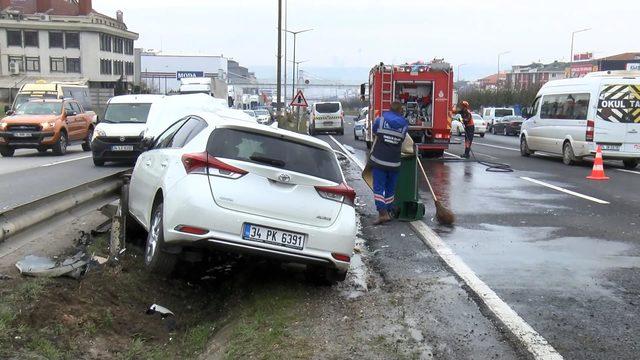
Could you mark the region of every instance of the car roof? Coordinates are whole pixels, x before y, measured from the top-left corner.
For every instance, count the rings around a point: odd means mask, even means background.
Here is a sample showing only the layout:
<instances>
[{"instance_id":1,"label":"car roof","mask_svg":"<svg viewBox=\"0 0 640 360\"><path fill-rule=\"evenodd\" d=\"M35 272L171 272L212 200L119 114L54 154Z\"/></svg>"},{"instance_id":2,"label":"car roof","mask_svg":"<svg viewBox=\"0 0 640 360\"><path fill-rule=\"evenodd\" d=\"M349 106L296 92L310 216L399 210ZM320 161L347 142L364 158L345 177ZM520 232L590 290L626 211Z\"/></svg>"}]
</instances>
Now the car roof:
<instances>
[{"instance_id":1,"label":"car roof","mask_svg":"<svg viewBox=\"0 0 640 360\"><path fill-rule=\"evenodd\" d=\"M316 138L306 135L265 125L258 124L254 121L238 121L238 119L226 116L226 114L206 112L192 114L205 120L209 124L213 126L220 126L224 127L228 126L236 128L244 128L256 132L260 132L269 135L274 135L286 139L302 143L332 151L332 148L325 142Z\"/></svg>"},{"instance_id":2,"label":"car roof","mask_svg":"<svg viewBox=\"0 0 640 360\"><path fill-rule=\"evenodd\" d=\"M166 97L163 95L141 94L137 94L135 95L123 95L112 97L109 101L110 104L127 103L152 103L160 100Z\"/></svg>"}]
</instances>

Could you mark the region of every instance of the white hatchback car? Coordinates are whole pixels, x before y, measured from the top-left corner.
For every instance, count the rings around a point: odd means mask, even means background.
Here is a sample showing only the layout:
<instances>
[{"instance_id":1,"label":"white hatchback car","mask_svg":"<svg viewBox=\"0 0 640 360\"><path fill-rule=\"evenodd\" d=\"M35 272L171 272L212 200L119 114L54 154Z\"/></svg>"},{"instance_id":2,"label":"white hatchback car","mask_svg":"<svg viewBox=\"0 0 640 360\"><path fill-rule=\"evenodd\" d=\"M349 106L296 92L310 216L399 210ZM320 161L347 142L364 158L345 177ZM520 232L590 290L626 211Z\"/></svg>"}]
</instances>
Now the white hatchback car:
<instances>
[{"instance_id":1,"label":"white hatchback car","mask_svg":"<svg viewBox=\"0 0 640 360\"><path fill-rule=\"evenodd\" d=\"M247 122L240 122L210 113L203 113L186 117L175 123L157 138L151 149L140 156L134 168L129 188L128 211L148 232L144 258L147 266L152 272L167 273L172 271L182 250L203 247L276 258L286 262L307 264L309 270L329 281L341 281L345 278L353 251L356 233L355 192L346 183L335 154L325 142L308 136Z\"/></svg>"},{"instance_id":2,"label":"white hatchback car","mask_svg":"<svg viewBox=\"0 0 640 360\"><path fill-rule=\"evenodd\" d=\"M483 120L483 119L480 115L473 113L472 115L474 122L474 135L477 134L481 137L484 137L487 130L487 122ZM451 134L461 136L465 133L465 129L461 119L461 115L457 115L452 119L451 128Z\"/></svg>"}]
</instances>

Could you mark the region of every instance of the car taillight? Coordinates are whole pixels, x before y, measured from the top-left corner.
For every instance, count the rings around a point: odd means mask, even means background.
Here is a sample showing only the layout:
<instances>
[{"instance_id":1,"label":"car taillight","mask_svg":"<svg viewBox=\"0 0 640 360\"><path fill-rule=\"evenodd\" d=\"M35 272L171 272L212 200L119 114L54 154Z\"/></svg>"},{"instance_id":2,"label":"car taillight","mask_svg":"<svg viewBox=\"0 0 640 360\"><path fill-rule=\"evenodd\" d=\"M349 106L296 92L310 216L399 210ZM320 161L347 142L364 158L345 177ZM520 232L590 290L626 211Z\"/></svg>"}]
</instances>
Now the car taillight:
<instances>
[{"instance_id":1,"label":"car taillight","mask_svg":"<svg viewBox=\"0 0 640 360\"><path fill-rule=\"evenodd\" d=\"M356 194L354 190L345 183L343 183L337 186L316 186L315 188L320 196L326 199L335 201L347 204L352 206L355 204L355 200Z\"/></svg>"},{"instance_id":2,"label":"car taillight","mask_svg":"<svg viewBox=\"0 0 640 360\"><path fill-rule=\"evenodd\" d=\"M586 137L586 141L592 141L594 140L595 124L593 120L587 120Z\"/></svg>"},{"instance_id":3,"label":"car taillight","mask_svg":"<svg viewBox=\"0 0 640 360\"><path fill-rule=\"evenodd\" d=\"M333 253L331 254L333 258L339 261L346 262L350 262L350 256L343 254L337 253Z\"/></svg>"},{"instance_id":4,"label":"car taillight","mask_svg":"<svg viewBox=\"0 0 640 360\"><path fill-rule=\"evenodd\" d=\"M176 226L175 230L180 232L192 234L197 235L203 235L209 232L208 230L196 227L185 225L179 225L177 226Z\"/></svg>"},{"instance_id":5,"label":"car taillight","mask_svg":"<svg viewBox=\"0 0 640 360\"><path fill-rule=\"evenodd\" d=\"M435 136L436 139L440 139L444 138L444 135L441 133L436 133Z\"/></svg>"},{"instance_id":6,"label":"car taillight","mask_svg":"<svg viewBox=\"0 0 640 360\"><path fill-rule=\"evenodd\" d=\"M217 176L235 179L239 178L247 174L249 172L225 163L210 155L206 152L185 154L182 157L182 162L185 168L186 174L201 174Z\"/></svg>"}]
</instances>

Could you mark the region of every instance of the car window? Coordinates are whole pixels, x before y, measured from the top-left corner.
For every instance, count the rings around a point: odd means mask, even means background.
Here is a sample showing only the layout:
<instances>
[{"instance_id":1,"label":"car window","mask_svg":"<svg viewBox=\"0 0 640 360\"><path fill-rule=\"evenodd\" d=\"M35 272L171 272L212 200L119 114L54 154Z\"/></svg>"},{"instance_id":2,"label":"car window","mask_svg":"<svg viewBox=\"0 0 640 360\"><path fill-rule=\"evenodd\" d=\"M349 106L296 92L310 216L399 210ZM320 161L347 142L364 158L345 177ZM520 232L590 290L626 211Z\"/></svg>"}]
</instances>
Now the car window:
<instances>
[{"instance_id":1,"label":"car window","mask_svg":"<svg viewBox=\"0 0 640 360\"><path fill-rule=\"evenodd\" d=\"M567 94L547 95L543 96L542 101L541 113L540 115L541 119L557 119L580 120L586 120L587 116L590 97L590 93L584 93L580 94Z\"/></svg>"},{"instance_id":2,"label":"car window","mask_svg":"<svg viewBox=\"0 0 640 360\"><path fill-rule=\"evenodd\" d=\"M175 134L172 139L168 147L175 148L180 148L187 144L187 143L207 126L205 121L197 117L191 117L184 124Z\"/></svg>"},{"instance_id":3,"label":"car window","mask_svg":"<svg viewBox=\"0 0 640 360\"><path fill-rule=\"evenodd\" d=\"M107 105L103 122L114 123L146 123L151 107L151 103L111 103Z\"/></svg>"},{"instance_id":4,"label":"car window","mask_svg":"<svg viewBox=\"0 0 640 360\"><path fill-rule=\"evenodd\" d=\"M72 105L71 107L71 103L67 102L65 104L65 111L74 111Z\"/></svg>"},{"instance_id":5,"label":"car window","mask_svg":"<svg viewBox=\"0 0 640 360\"><path fill-rule=\"evenodd\" d=\"M162 133L158 136L153 147L155 149L160 149L170 147L173 137L185 122L188 119L184 118L179 120L173 124Z\"/></svg>"},{"instance_id":6,"label":"car window","mask_svg":"<svg viewBox=\"0 0 640 360\"><path fill-rule=\"evenodd\" d=\"M484 115L485 117L489 117L491 112L490 109L486 109Z\"/></svg>"},{"instance_id":7,"label":"car window","mask_svg":"<svg viewBox=\"0 0 640 360\"><path fill-rule=\"evenodd\" d=\"M220 128L213 131L210 136L207 147L207 152L212 156L249 162L265 165L309 175L339 183L343 181L339 165L333 152L325 149L277 137L249 131L225 128Z\"/></svg>"},{"instance_id":8,"label":"car window","mask_svg":"<svg viewBox=\"0 0 640 360\"><path fill-rule=\"evenodd\" d=\"M73 109L73 111L74 111L79 114L82 112L78 103L72 102L71 105Z\"/></svg>"},{"instance_id":9,"label":"car window","mask_svg":"<svg viewBox=\"0 0 640 360\"><path fill-rule=\"evenodd\" d=\"M340 109L340 104L338 103L317 103L316 105L315 103L315 108L316 112L321 113L335 113L339 111Z\"/></svg>"},{"instance_id":10,"label":"car window","mask_svg":"<svg viewBox=\"0 0 640 360\"><path fill-rule=\"evenodd\" d=\"M26 102L21 105L16 111L16 115L60 115L61 108L61 104L58 102Z\"/></svg>"},{"instance_id":11,"label":"car window","mask_svg":"<svg viewBox=\"0 0 640 360\"><path fill-rule=\"evenodd\" d=\"M496 109L495 112L495 116L497 117L512 116L513 114L513 110L511 109Z\"/></svg>"}]
</instances>

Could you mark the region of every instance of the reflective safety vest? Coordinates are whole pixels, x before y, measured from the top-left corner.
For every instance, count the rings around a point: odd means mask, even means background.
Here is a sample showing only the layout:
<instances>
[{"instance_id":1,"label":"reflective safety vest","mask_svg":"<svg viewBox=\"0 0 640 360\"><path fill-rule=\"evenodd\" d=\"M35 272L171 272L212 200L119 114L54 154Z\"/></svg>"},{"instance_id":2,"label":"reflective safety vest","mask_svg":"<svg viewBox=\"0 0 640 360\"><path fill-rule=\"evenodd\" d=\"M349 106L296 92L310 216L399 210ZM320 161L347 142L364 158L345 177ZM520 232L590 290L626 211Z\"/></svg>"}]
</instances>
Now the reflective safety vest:
<instances>
[{"instance_id":1,"label":"reflective safety vest","mask_svg":"<svg viewBox=\"0 0 640 360\"><path fill-rule=\"evenodd\" d=\"M382 116L380 126L377 131L375 141L371 151L369 160L372 167L388 170L397 170L401 164L401 154L402 144L407 133L408 127L406 126L400 129L392 129Z\"/></svg>"}]
</instances>

